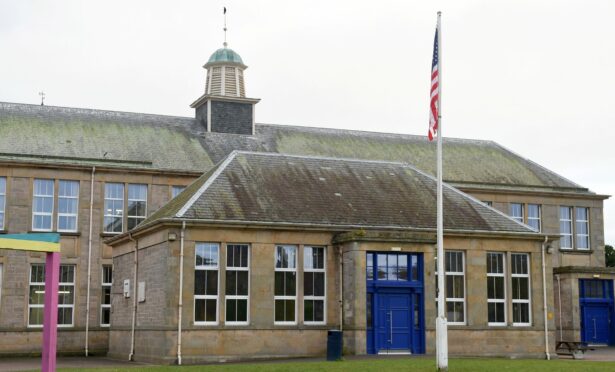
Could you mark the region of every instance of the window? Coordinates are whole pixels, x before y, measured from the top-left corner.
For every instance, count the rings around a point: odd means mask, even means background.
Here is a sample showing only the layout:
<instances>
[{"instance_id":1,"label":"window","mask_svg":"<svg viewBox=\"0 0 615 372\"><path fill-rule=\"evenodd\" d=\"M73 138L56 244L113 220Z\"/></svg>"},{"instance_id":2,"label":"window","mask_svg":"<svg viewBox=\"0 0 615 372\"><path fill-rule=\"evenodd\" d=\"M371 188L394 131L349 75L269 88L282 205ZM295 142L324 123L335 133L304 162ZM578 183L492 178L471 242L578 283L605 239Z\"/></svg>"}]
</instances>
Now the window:
<instances>
[{"instance_id":1,"label":"window","mask_svg":"<svg viewBox=\"0 0 615 372\"><path fill-rule=\"evenodd\" d=\"M488 324L491 325L506 325L506 308L505 273L505 260L504 253L487 253L487 280Z\"/></svg>"},{"instance_id":2,"label":"window","mask_svg":"<svg viewBox=\"0 0 615 372\"><path fill-rule=\"evenodd\" d=\"M492 201L483 201L484 204L491 207L492 205Z\"/></svg>"},{"instance_id":3,"label":"window","mask_svg":"<svg viewBox=\"0 0 615 372\"><path fill-rule=\"evenodd\" d=\"M448 324L465 324L465 283L464 260L464 256L463 252L457 251L447 251L445 254L445 273L446 291L445 295Z\"/></svg>"},{"instance_id":4,"label":"window","mask_svg":"<svg viewBox=\"0 0 615 372\"><path fill-rule=\"evenodd\" d=\"M572 241L572 207L562 206L560 209L560 249L572 249L573 246Z\"/></svg>"},{"instance_id":5,"label":"window","mask_svg":"<svg viewBox=\"0 0 615 372\"><path fill-rule=\"evenodd\" d=\"M172 186L171 192L172 198L174 198L185 189L185 186Z\"/></svg>"},{"instance_id":6,"label":"window","mask_svg":"<svg viewBox=\"0 0 615 372\"><path fill-rule=\"evenodd\" d=\"M147 185L143 184L128 184L128 194L127 225L129 231L134 228L146 218L147 194Z\"/></svg>"},{"instance_id":7,"label":"window","mask_svg":"<svg viewBox=\"0 0 615 372\"><path fill-rule=\"evenodd\" d=\"M53 231L52 221L54 198L54 181L52 180L34 179L32 214L32 230L37 231Z\"/></svg>"},{"instance_id":8,"label":"window","mask_svg":"<svg viewBox=\"0 0 615 372\"><path fill-rule=\"evenodd\" d=\"M510 206L510 217L514 219L521 223L524 223L524 208L523 204L519 203L511 203Z\"/></svg>"},{"instance_id":9,"label":"window","mask_svg":"<svg viewBox=\"0 0 615 372\"><path fill-rule=\"evenodd\" d=\"M57 231L64 231L73 232L77 231L78 208L79 196L79 181L74 181L60 180L58 190L58 202Z\"/></svg>"},{"instance_id":10,"label":"window","mask_svg":"<svg viewBox=\"0 0 615 372\"><path fill-rule=\"evenodd\" d=\"M219 260L219 245L216 243L197 243L195 251L195 268L194 291L194 323L198 325L206 325L217 324L218 320L218 297Z\"/></svg>"},{"instance_id":11,"label":"window","mask_svg":"<svg viewBox=\"0 0 615 372\"><path fill-rule=\"evenodd\" d=\"M226 303L226 324L248 324L249 320L249 246L246 244L227 244L226 275L226 295L225 299Z\"/></svg>"},{"instance_id":12,"label":"window","mask_svg":"<svg viewBox=\"0 0 615 372\"><path fill-rule=\"evenodd\" d=\"M326 288L326 256L324 247L316 247L306 246L304 249L304 323L309 324L325 324Z\"/></svg>"},{"instance_id":13,"label":"window","mask_svg":"<svg viewBox=\"0 0 615 372\"><path fill-rule=\"evenodd\" d=\"M577 249L583 249L588 250L590 246L589 245L589 217L588 208L582 208L579 207L575 208L576 213L575 216L576 222L575 220L576 246Z\"/></svg>"},{"instance_id":14,"label":"window","mask_svg":"<svg viewBox=\"0 0 615 372\"><path fill-rule=\"evenodd\" d=\"M367 280L389 281L415 281L419 280L419 255L415 254L383 253L374 253L368 252L366 258L366 276Z\"/></svg>"},{"instance_id":15,"label":"window","mask_svg":"<svg viewBox=\"0 0 615 372\"><path fill-rule=\"evenodd\" d=\"M528 204L528 208L527 225L528 225L533 229L538 232L542 231L541 230L541 206L537 204Z\"/></svg>"},{"instance_id":16,"label":"window","mask_svg":"<svg viewBox=\"0 0 615 372\"><path fill-rule=\"evenodd\" d=\"M296 260L297 247L293 245L277 245L275 255L275 272L274 303L275 309L274 322L277 324L296 324L296 294L297 290L296 269Z\"/></svg>"},{"instance_id":17,"label":"window","mask_svg":"<svg viewBox=\"0 0 615 372\"><path fill-rule=\"evenodd\" d=\"M102 265L102 279L101 283L102 288L101 305L101 326L108 327L110 324L111 298L112 278L112 265Z\"/></svg>"},{"instance_id":18,"label":"window","mask_svg":"<svg viewBox=\"0 0 615 372\"><path fill-rule=\"evenodd\" d=\"M589 227L589 208L583 207L560 206L560 249L571 249L575 248L581 250L590 250ZM574 212L574 232L573 229L573 210Z\"/></svg>"},{"instance_id":19,"label":"window","mask_svg":"<svg viewBox=\"0 0 615 372\"><path fill-rule=\"evenodd\" d=\"M124 194L124 185L121 183L107 183L105 186L104 213L104 226L103 231L110 233L121 233L123 230Z\"/></svg>"},{"instance_id":20,"label":"window","mask_svg":"<svg viewBox=\"0 0 615 372\"><path fill-rule=\"evenodd\" d=\"M5 227L5 213L6 193L6 178L4 177L0 177L0 230L3 230Z\"/></svg>"},{"instance_id":21,"label":"window","mask_svg":"<svg viewBox=\"0 0 615 372\"><path fill-rule=\"evenodd\" d=\"M60 265L59 287L58 298L58 326L63 327L72 326L73 324L75 277L75 265ZM45 287L45 264L32 264L31 267L29 289L29 303L28 307L29 311L28 321L28 325L32 327L41 327L43 324L43 314Z\"/></svg>"},{"instance_id":22,"label":"window","mask_svg":"<svg viewBox=\"0 0 615 372\"><path fill-rule=\"evenodd\" d=\"M512 299L513 325L531 325L530 300L530 287L529 264L529 255L513 253L511 256L511 268L512 290Z\"/></svg>"}]
</instances>

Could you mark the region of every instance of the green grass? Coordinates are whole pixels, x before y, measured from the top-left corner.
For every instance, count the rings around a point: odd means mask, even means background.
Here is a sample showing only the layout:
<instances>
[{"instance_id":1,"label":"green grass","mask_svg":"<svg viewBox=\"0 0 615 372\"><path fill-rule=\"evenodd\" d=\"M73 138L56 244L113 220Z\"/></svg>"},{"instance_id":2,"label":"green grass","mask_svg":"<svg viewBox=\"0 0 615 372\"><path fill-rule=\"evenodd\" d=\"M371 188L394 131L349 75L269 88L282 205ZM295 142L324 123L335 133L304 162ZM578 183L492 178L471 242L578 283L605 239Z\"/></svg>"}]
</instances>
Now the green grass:
<instances>
[{"instance_id":1,"label":"green grass","mask_svg":"<svg viewBox=\"0 0 615 372\"><path fill-rule=\"evenodd\" d=\"M375 359L355 359L337 362L311 361L225 364L192 366L137 366L127 369L131 372L136 371L172 371L179 372L200 371L223 372L280 372L287 371L291 372L310 371L337 371L360 372L366 371L383 372L406 371L428 371L433 372L436 364L432 358L417 358ZM451 359L449 365L449 371L488 371L492 372L511 371L605 371L615 372L615 362L595 362L576 360L555 360L551 361L541 360L477 359ZM105 371L120 371L124 369L111 369L100 368L96 369L78 369L80 370L100 372ZM63 371L74 371L77 369L63 369Z\"/></svg>"}]
</instances>

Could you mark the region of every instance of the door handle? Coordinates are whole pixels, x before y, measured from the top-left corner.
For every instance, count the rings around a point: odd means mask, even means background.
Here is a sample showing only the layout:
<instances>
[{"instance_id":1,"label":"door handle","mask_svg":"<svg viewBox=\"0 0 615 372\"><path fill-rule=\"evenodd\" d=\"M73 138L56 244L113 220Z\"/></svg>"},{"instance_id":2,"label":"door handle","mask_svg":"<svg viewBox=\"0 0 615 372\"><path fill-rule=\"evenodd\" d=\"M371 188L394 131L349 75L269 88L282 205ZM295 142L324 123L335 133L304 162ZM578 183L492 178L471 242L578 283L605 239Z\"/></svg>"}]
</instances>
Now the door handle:
<instances>
[{"instance_id":1,"label":"door handle","mask_svg":"<svg viewBox=\"0 0 615 372\"><path fill-rule=\"evenodd\" d=\"M596 318L591 319L593 320L594 332L594 339L598 338L597 337L596 322Z\"/></svg>"},{"instance_id":2,"label":"door handle","mask_svg":"<svg viewBox=\"0 0 615 372\"><path fill-rule=\"evenodd\" d=\"M389 311L390 323L390 334L389 341L392 345L392 328L393 330L392 321L392 311Z\"/></svg>"}]
</instances>

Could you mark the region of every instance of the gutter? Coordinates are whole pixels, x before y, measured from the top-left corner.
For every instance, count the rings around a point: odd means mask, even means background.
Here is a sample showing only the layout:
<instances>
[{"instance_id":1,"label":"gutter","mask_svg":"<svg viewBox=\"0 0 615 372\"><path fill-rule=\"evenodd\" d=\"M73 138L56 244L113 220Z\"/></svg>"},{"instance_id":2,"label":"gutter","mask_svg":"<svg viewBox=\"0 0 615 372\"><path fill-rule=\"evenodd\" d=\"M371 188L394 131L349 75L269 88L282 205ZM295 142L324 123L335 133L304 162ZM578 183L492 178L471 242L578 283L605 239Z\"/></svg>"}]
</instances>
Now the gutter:
<instances>
[{"instance_id":1,"label":"gutter","mask_svg":"<svg viewBox=\"0 0 615 372\"><path fill-rule=\"evenodd\" d=\"M132 292L133 300L133 308L131 330L131 348L130 353L128 359L130 361L134 361L135 341L135 331L137 308L137 296L137 285L138 263L138 240L133 239L131 233L128 233L129 240L133 241L135 245L134 254L134 266L133 289L133 294Z\"/></svg>"},{"instance_id":2,"label":"gutter","mask_svg":"<svg viewBox=\"0 0 615 372\"><path fill-rule=\"evenodd\" d=\"M85 336L85 356L87 357L89 353L89 335L90 303L91 281L91 255L92 251L93 213L94 187L94 180L96 168L97 167L93 166L91 174L90 196L89 217L89 224L88 247L87 275L86 306L86 313Z\"/></svg>"},{"instance_id":3,"label":"gutter","mask_svg":"<svg viewBox=\"0 0 615 372\"><path fill-rule=\"evenodd\" d=\"M551 359L549 351L548 323L547 304L547 299L546 276L546 266L545 253L546 247L548 240L548 236L545 236L545 240L542 244L541 250L542 266L542 275L543 297L543 304L544 326L545 350L546 359L549 360Z\"/></svg>"},{"instance_id":4,"label":"gutter","mask_svg":"<svg viewBox=\"0 0 615 372\"><path fill-rule=\"evenodd\" d=\"M177 348L177 361L178 365L182 365L182 356L181 352L182 344L182 322L183 300L183 282L184 252L184 248L185 232L186 224L183 220L180 236L180 244L179 285L178 313Z\"/></svg>"}]
</instances>

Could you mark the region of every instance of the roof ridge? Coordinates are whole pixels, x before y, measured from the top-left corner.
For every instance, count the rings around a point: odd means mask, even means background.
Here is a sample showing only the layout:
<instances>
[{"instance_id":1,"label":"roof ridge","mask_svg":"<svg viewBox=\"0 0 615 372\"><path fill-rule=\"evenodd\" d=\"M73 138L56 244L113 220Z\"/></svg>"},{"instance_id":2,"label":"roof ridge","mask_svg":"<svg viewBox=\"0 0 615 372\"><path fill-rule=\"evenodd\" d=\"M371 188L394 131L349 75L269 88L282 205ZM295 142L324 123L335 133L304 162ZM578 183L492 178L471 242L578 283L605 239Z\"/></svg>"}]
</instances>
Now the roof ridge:
<instances>
[{"instance_id":1,"label":"roof ridge","mask_svg":"<svg viewBox=\"0 0 615 372\"><path fill-rule=\"evenodd\" d=\"M90 112L123 114L130 115L140 115L174 119L181 119L194 120L194 118L187 116L170 115L129 111L110 110L104 109L91 108L75 107L67 106L45 105L24 103L0 101L0 106L6 105L9 106L17 106L36 107L44 109L59 110L69 110L77 112L84 112L82 113Z\"/></svg>"},{"instance_id":2,"label":"roof ridge","mask_svg":"<svg viewBox=\"0 0 615 372\"><path fill-rule=\"evenodd\" d=\"M180 208L174 217L182 217L186 212L201 196L213 183L226 168L235 158L238 152L239 151L235 150L222 161L215 171L197 191L190 198L183 207Z\"/></svg>"}]
</instances>

